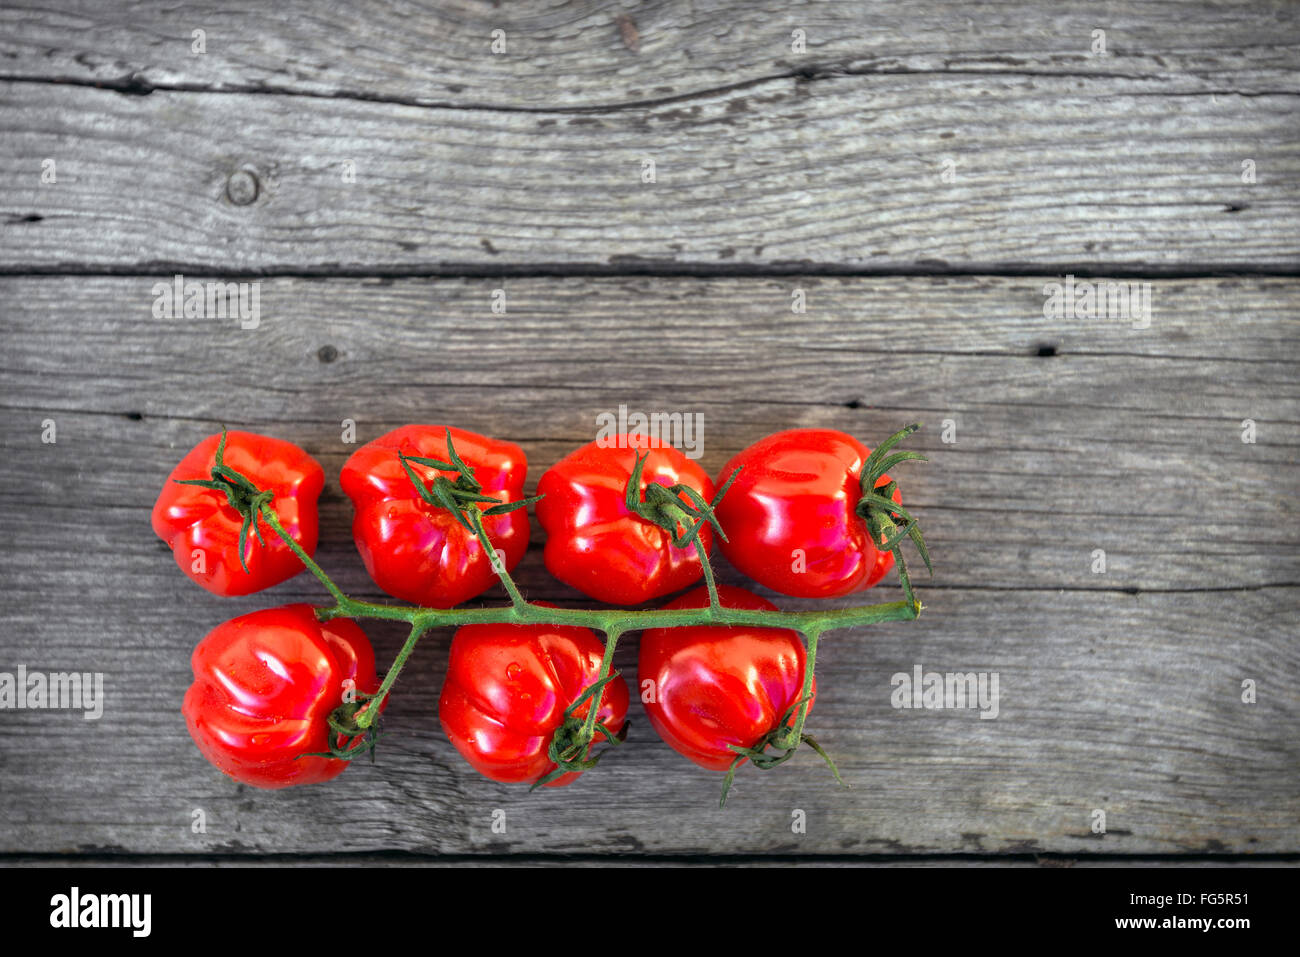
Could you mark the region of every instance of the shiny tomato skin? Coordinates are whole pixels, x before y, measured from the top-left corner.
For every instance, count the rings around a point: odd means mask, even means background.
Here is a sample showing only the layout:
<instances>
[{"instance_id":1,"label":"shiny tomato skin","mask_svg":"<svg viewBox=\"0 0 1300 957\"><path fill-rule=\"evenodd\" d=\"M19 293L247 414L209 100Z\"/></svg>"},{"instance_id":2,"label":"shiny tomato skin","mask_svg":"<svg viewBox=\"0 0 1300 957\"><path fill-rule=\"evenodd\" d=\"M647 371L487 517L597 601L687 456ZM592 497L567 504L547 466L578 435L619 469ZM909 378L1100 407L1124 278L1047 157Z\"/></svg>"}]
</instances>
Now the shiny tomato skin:
<instances>
[{"instance_id":1,"label":"shiny tomato skin","mask_svg":"<svg viewBox=\"0 0 1300 957\"><path fill-rule=\"evenodd\" d=\"M737 756L728 746L753 747L777 726L782 715L802 697L806 652L798 633L788 629L749 627L692 626L646 630L641 638L637 684L644 691L653 686L653 700L644 704L651 724L667 744L699 766L725 772ZM719 598L723 607L777 611L772 603L740 587L719 585ZM700 587L665 605L665 609L700 608L709 605L708 588ZM815 702L816 680L814 676L809 710Z\"/></svg>"},{"instance_id":2,"label":"shiny tomato skin","mask_svg":"<svg viewBox=\"0 0 1300 957\"><path fill-rule=\"evenodd\" d=\"M353 534L356 546L371 577L386 593L421 606L450 608L477 596L499 581L490 559L473 533L463 527L449 510L425 504L404 471L398 453L447 461L446 425L407 425L381 436L356 451L343 465L341 485L355 507ZM456 452L473 471L484 493L505 503L522 500L528 462L521 447L454 427L450 429ZM491 545L503 551L507 572L515 567L528 549L529 521L525 508L482 519ZM454 481L457 474L412 463L411 469L428 484L438 473Z\"/></svg>"},{"instance_id":3,"label":"shiny tomato skin","mask_svg":"<svg viewBox=\"0 0 1300 957\"><path fill-rule=\"evenodd\" d=\"M192 655L193 682L185 696L182 710L192 737L204 757L221 771L244 784L268 790L332 780L346 768L349 761L314 755L328 751L328 715L342 703L346 680L352 680L357 691L374 694L378 688L373 649L360 627L352 619L338 618L319 623L310 605L294 604L246 614L220 624L199 643Z\"/></svg>"},{"instance_id":4,"label":"shiny tomato skin","mask_svg":"<svg viewBox=\"0 0 1300 957\"><path fill-rule=\"evenodd\" d=\"M789 430L770 435L733 456L719 475L720 485L738 468L742 470L716 510L728 540L721 545L726 556L740 572L773 590L793 597L837 598L872 587L894 566L893 554L879 550L864 521L854 511L861 496L860 471L871 451L854 437L840 431L810 428ZM803 570L796 570L796 548L804 551ZM876 488L889 484L889 476L882 476ZM893 500L902 502L896 490Z\"/></svg>"},{"instance_id":5,"label":"shiny tomato skin","mask_svg":"<svg viewBox=\"0 0 1300 957\"><path fill-rule=\"evenodd\" d=\"M250 527L245 548L246 573L239 560L239 534L243 520L223 492L179 483L174 480L210 480L220 433L205 438L181 460L168 477L150 515L154 532L171 547L178 565L186 575L212 593L224 596L249 595L290 579L305 569L302 563L278 535L259 519L263 545ZM310 555L314 555L318 534L317 502L325 480L321 465L301 448L289 442L249 432L228 431L223 463L246 477L260 489L274 492L272 507L288 534Z\"/></svg>"},{"instance_id":6,"label":"shiny tomato skin","mask_svg":"<svg viewBox=\"0 0 1300 957\"><path fill-rule=\"evenodd\" d=\"M439 720L450 741L473 768L492 780L509 783L532 783L556 769L546 753L554 732L563 723L565 711L599 675L605 644L589 629L568 626L491 624L462 626L453 637L448 668L439 703ZM604 686L597 719L617 734L625 722L629 699L627 683L620 675ZM562 787L577 779L581 772L570 772L545 785ZM590 709L590 700L574 711L576 717L585 718ZM605 741L597 732L593 747Z\"/></svg>"},{"instance_id":7,"label":"shiny tomato skin","mask_svg":"<svg viewBox=\"0 0 1300 957\"><path fill-rule=\"evenodd\" d=\"M677 449L635 433L585 445L550 468L540 479L537 492L545 496L536 506L538 519L548 534L544 555L546 567L556 578L598 601L619 605L635 605L676 592L698 581L704 572L694 546L674 547L666 530L628 511L624 492L639 451L649 451L642 473L642 490L651 482L666 486L682 483L698 491L706 502L713 499L714 485L705 471ZM706 524L699 537L707 552L714 541L711 528Z\"/></svg>"}]
</instances>

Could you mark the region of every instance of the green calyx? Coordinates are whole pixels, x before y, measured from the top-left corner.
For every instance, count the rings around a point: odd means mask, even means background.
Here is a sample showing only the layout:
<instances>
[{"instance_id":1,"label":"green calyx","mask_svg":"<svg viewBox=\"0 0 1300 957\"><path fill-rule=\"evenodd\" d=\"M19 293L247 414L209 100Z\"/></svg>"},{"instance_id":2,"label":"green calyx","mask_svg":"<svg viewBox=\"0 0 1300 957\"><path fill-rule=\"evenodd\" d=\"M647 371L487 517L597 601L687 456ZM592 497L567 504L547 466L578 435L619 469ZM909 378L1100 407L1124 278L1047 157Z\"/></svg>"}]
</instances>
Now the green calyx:
<instances>
[{"instance_id":1,"label":"green calyx","mask_svg":"<svg viewBox=\"0 0 1300 957\"><path fill-rule=\"evenodd\" d=\"M530 791L535 790L568 773L585 771L595 767L605 751L590 754L590 746L597 731L612 746L620 745L626 738L630 724L626 721L617 733L600 721L593 722L578 718L574 712L586 702L591 702L590 709L596 710L605 685L619 676L619 672L613 671L589 685L577 699L566 709L564 720L554 733L548 746L547 755L557 768L542 777L531 786Z\"/></svg>"},{"instance_id":2,"label":"green calyx","mask_svg":"<svg viewBox=\"0 0 1300 957\"><path fill-rule=\"evenodd\" d=\"M474 470L460 458L454 447L449 428L447 436L448 461L424 457L408 456L400 452L398 454L404 470L423 501L432 506L447 509L464 528L472 532L477 532L475 517L469 514L471 509L485 516L499 515L527 507L543 496L537 496L506 503L497 498L482 494L483 487L474 476ZM456 472L457 476L453 481L442 475L435 476L431 485L427 485L412 469L410 463L414 463L443 471ZM480 509L482 503L492 503L489 507Z\"/></svg>"},{"instance_id":3,"label":"green calyx","mask_svg":"<svg viewBox=\"0 0 1300 957\"><path fill-rule=\"evenodd\" d=\"M305 752L314 756L339 759L350 761L368 752L373 763L375 746L380 735L376 721L359 721L360 716L366 714L373 708L378 708L382 702L381 696L359 692L354 692L354 699L343 703L326 718L331 733L327 736L328 752Z\"/></svg>"},{"instance_id":4,"label":"green calyx","mask_svg":"<svg viewBox=\"0 0 1300 957\"><path fill-rule=\"evenodd\" d=\"M712 526L723 541L728 540L714 513L715 509L741 470L737 468L709 503L697 490L682 482L667 487L653 482L647 485L642 498L641 486L643 469L648 453L644 457L638 451L635 464L625 489L625 505L630 512L663 529L670 535L673 547L684 548L697 540L700 530L706 523ZM688 501L682 501L683 494Z\"/></svg>"},{"instance_id":5,"label":"green calyx","mask_svg":"<svg viewBox=\"0 0 1300 957\"><path fill-rule=\"evenodd\" d=\"M259 490L247 477L224 464L224 455L227 438L227 429L223 426L220 440L217 448L210 480L175 480L177 484L196 486L222 492L227 496L228 502L243 518L239 536L239 560L246 574L249 570L245 558L246 544L250 527L261 545L266 545L256 518L264 505L269 505L273 499L273 492Z\"/></svg>"},{"instance_id":6,"label":"green calyx","mask_svg":"<svg viewBox=\"0 0 1300 957\"><path fill-rule=\"evenodd\" d=\"M789 724L791 716L810 698L804 698L793 703L785 712L775 728L764 736L752 747L727 745L737 756L727 770L718 806L724 807L735 777L736 770L746 758L759 770L770 770L787 761L796 751L801 743L809 746L826 762L839 785L849 787L843 780L834 761L812 736L801 732L797 723L793 725ZM768 747L775 749L770 753L766 752Z\"/></svg>"},{"instance_id":7,"label":"green calyx","mask_svg":"<svg viewBox=\"0 0 1300 957\"><path fill-rule=\"evenodd\" d=\"M860 480L862 495L855 508L855 513L866 522L869 531L879 550L893 552L907 601L911 604L916 604L901 547L903 539L911 539L931 575L933 568L922 534L915 520L905 508L893 500L898 484L892 480L883 487L877 488L879 481L895 466L907 460L928 461L926 457L915 451L902 451L889 455L890 450L922 426L918 423L908 426L892 435L873 450L863 465Z\"/></svg>"}]
</instances>

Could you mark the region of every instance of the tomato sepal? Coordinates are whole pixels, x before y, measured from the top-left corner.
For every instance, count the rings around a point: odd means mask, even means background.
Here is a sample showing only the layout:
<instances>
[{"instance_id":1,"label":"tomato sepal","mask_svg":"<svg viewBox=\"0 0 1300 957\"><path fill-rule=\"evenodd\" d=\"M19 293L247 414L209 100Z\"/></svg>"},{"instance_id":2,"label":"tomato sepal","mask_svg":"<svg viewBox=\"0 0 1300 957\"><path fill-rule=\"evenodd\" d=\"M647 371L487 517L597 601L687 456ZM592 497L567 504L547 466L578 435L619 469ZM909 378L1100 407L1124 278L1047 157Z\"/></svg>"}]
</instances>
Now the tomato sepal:
<instances>
[{"instance_id":1,"label":"tomato sepal","mask_svg":"<svg viewBox=\"0 0 1300 957\"><path fill-rule=\"evenodd\" d=\"M882 487L876 488L889 470L905 460L929 461L924 455L913 451L903 451L887 456L889 450L921 427L919 423L914 423L895 433L874 449L863 464L861 472L862 495L855 508L855 513L864 520L873 539L880 551L893 553L907 601L919 612L920 604L915 599L905 561L900 548L903 538L910 538L929 572L933 576L933 566L919 526L911 514L893 499L898 487L896 481L890 481Z\"/></svg>"},{"instance_id":2,"label":"tomato sepal","mask_svg":"<svg viewBox=\"0 0 1300 957\"><path fill-rule=\"evenodd\" d=\"M548 745L547 756L557 766L530 786L530 793L569 773L580 773L594 768L608 749L590 753L595 736L586 732L586 721L575 716L575 711L587 701L595 701L598 694L602 695L605 686L622 675L618 671L613 671L589 685L565 711L565 719L555 731ZM616 734L605 723L596 721L592 730L599 732L611 747L625 742L631 722L626 720Z\"/></svg>"},{"instance_id":3,"label":"tomato sepal","mask_svg":"<svg viewBox=\"0 0 1300 957\"><path fill-rule=\"evenodd\" d=\"M480 503L492 503L488 508L480 510L484 516L493 516L505 514L538 502L543 496L539 495L512 502L503 502L497 498L482 494L483 486L475 477L473 468L467 465L456 452L450 429L446 429L449 462L429 457L409 456L399 451L398 456L406 475L422 500L427 504L448 510L465 529L477 533L477 524L468 512ZM411 462L442 471L454 471L458 475L454 481L440 475L435 477L431 486L426 486L410 467Z\"/></svg>"},{"instance_id":4,"label":"tomato sepal","mask_svg":"<svg viewBox=\"0 0 1300 957\"><path fill-rule=\"evenodd\" d=\"M725 543L727 539L714 511L739 473L739 468L716 493L711 501L706 500L697 490L685 483L676 483L670 486L650 483L645 487L643 499L641 493L642 474L649 452L643 455L638 450L634 465L625 488L625 504L628 511L659 527L668 533L674 547L683 548L693 543L701 553L701 561L707 563L707 555L698 540L699 531L707 522ZM679 496L685 494L692 504L683 503ZM678 534L679 525L687 530Z\"/></svg>"},{"instance_id":5,"label":"tomato sepal","mask_svg":"<svg viewBox=\"0 0 1300 957\"><path fill-rule=\"evenodd\" d=\"M250 573L245 558L248 531L251 527L261 545L266 546L257 520L263 506L269 506L275 497L270 490L261 490L240 472L225 465L224 456L228 430L223 426L215 456L211 479L173 480L175 484L201 487L225 493L230 506L243 518L238 538L239 562L245 573Z\"/></svg>"},{"instance_id":6,"label":"tomato sepal","mask_svg":"<svg viewBox=\"0 0 1300 957\"><path fill-rule=\"evenodd\" d=\"M797 751L800 744L807 744L825 761L839 785L846 788L851 788L843 779L834 761L821 745L808 733L800 733L797 740L791 741L795 729L788 724L796 709L812 699L811 695L795 702L786 710L777 726L750 748L728 743L727 748L738 755L727 769L720 797L719 808L724 807L733 783L737 769L746 760L760 770L770 770L785 762ZM767 753L765 749L771 746L782 753Z\"/></svg>"},{"instance_id":7,"label":"tomato sepal","mask_svg":"<svg viewBox=\"0 0 1300 957\"><path fill-rule=\"evenodd\" d=\"M354 701L342 704L326 717L326 723L334 735L327 739L329 750L324 752L305 752L296 759L310 756L350 761L363 754L368 754L374 764L376 744L381 735L377 721L373 726L362 727L356 720L357 715L365 710L368 703L381 696L357 691Z\"/></svg>"}]
</instances>

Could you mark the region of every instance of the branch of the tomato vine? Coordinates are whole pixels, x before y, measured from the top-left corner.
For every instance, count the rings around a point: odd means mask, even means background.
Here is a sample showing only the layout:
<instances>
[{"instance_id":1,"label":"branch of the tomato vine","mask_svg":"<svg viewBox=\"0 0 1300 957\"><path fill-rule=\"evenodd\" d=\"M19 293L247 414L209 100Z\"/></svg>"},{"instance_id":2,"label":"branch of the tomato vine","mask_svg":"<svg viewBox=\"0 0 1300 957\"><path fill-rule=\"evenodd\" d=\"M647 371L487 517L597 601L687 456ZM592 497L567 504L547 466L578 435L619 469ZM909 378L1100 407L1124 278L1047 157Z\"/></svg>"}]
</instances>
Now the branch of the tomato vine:
<instances>
[{"instance_id":1,"label":"branch of the tomato vine","mask_svg":"<svg viewBox=\"0 0 1300 957\"><path fill-rule=\"evenodd\" d=\"M265 502L260 509L261 516L305 566L324 586L340 606L351 601L314 560L284 528L270 502Z\"/></svg>"},{"instance_id":2,"label":"branch of the tomato vine","mask_svg":"<svg viewBox=\"0 0 1300 957\"><path fill-rule=\"evenodd\" d=\"M472 507L466 510L476 537L487 555L493 569L499 578L514 607L518 607L527 604L506 568L504 558L497 555L483 527L481 510Z\"/></svg>"},{"instance_id":3,"label":"branch of the tomato vine","mask_svg":"<svg viewBox=\"0 0 1300 957\"><path fill-rule=\"evenodd\" d=\"M772 743L783 750L800 742L810 699L818 638L823 631L917 618L922 608L907 588L908 600L847 608L802 612L726 608L719 604L711 564L696 531L692 538L700 556L712 603L708 607L680 609L567 609L533 604L524 599L504 568L496 568L512 601L509 606L444 609L368 602L348 597L287 532L269 502L261 505L260 515L336 600L333 606L316 610L321 621L339 617L404 621L411 625L411 632L376 693L355 715L357 727L368 729L380 712L383 702L422 635L431 628L475 624L540 624L581 626L606 634L606 645L597 682L609 676L617 640L625 631L705 625L792 628L808 638L808 650L802 698L794 724L774 737ZM593 740L600 702L592 700L583 727L582 741ZM479 518L471 516L477 537L491 550Z\"/></svg>"},{"instance_id":4,"label":"branch of the tomato vine","mask_svg":"<svg viewBox=\"0 0 1300 957\"><path fill-rule=\"evenodd\" d=\"M429 626L417 622L413 623L409 634L378 690L365 708L357 712L355 720L358 727L367 729L371 727L379 714L385 699L413 651L419 639Z\"/></svg>"},{"instance_id":5,"label":"branch of the tomato vine","mask_svg":"<svg viewBox=\"0 0 1300 957\"><path fill-rule=\"evenodd\" d=\"M805 675L797 715L793 725L773 736L772 741L775 748L793 750L802 741L807 741L826 760L838 780L839 774L834 763L814 742L802 733L812 698L812 691L818 642L822 631L828 628L814 626L801 629L807 645ZM922 606L915 598L900 545L896 545L890 550L894 557L906 600L900 604L914 611L910 618L919 616ZM827 627L841 627L833 624Z\"/></svg>"},{"instance_id":6,"label":"branch of the tomato vine","mask_svg":"<svg viewBox=\"0 0 1300 957\"><path fill-rule=\"evenodd\" d=\"M797 715L794 724L783 731L779 731L773 739L773 745L779 749L793 751L803 739L803 729L811 702L817 650L820 634L820 630L812 629L804 632L807 646L804 682L801 689Z\"/></svg>"},{"instance_id":7,"label":"branch of the tomato vine","mask_svg":"<svg viewBox=\"0 0 1300 957\"><path fill-rule=\"evenodd\" d=\"M320 620L342 617L402 621L428 628L474 624L548 624L581 626L606 633L694 625L743 625L794 629L804 634L895 621L915 620L924 606L918 601L897 601L845 608L801 612L754 610L722 607L685 609L570 609L538 605L528 602L499 607L446 609L370 602L348 597L286 531L270 505L262 508L262 517L335 599L335 606L316 610Z\"/></svg>"},{"instance_id":8,"label":"branch of the tomato vine","mask_svg":"<svg viewBox=\"0 0 1300 957\"><path fill-rule=\"evenodd\" d=\"M614 651L622 632L615 630L610 630L605 632L605 647L599 672L595 683L600 683L611 674ZM600 684L601 693L592 695L592 699L588 706L588 711L579 740L583 742L589 742L594 738L595 727L600 709L600 700L603 696L604 685Z\"/></svg>"}]
</instances>

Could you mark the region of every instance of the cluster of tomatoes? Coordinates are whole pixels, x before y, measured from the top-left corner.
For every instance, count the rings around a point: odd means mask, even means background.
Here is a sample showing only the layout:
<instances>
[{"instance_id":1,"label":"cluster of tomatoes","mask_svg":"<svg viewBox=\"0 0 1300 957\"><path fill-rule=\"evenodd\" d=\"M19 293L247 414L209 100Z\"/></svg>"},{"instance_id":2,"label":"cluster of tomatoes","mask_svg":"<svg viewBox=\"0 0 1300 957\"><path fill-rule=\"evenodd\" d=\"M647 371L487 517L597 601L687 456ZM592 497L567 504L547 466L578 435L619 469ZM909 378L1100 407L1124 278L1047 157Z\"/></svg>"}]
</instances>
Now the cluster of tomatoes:
<instances>
[{"instance_id":1,"label":"cluster of tomatoes","mask_svg":"<svg viewBox=\"0 0 1300 957\"><path fill-rule=\"evenodd\" d=\"M547 535L544 562L553 576L599 602L625 606L653 601L698 584L706 570L701 557L718 545L737 569L776 592L803 597L838 598L875 585L895 563L888 532L871 520L870 500L892 506L884 515L907 515L884 468L917 453L898 453L883 462L852 436L826 429L796 429L769 436L734 456L715 482L679 450L635 434L583 446L543 473L533 498L524 497L527 460L520 446L455 428L410 424L357 449L342 468L341 485L354 506L353 537L366 569L383 592L425 608L450 609L505 581L528 549L530 504ZM330 779L347 767L338 746L346 735L331 716L348 696L373 697L380 688L371 644L352 618L320 616L311 605L297 604L254 612L220 624L192 653L194 678L182 708L196 746L218 769L251 786L275 788ZM570 722L586 721L612 741L624 732L630 692L622 676L601 674L605 643L589 628L550 624L467 624L456 630L439 705L440 725L470 765L493 780L564 786L579 775L556 766L554 740ZM294 577L316 549L323 469L304 449L274 438L234 430L206 438L174 468L152 512L153 526L188 577L219 596L251 594ZM805 647L797 631L779 628L692 625L649 629L641 635L638 680L649 721L667 744L704 768L732 771L743 753L788 726L805 690ZM777 611L769 601L737 586L719 586L721 607ZM674 599L666 608L706 608L710 588L698 587ZM280 535L266 529L258 514L278 521Z\"/></svg>"}]
</instances>

